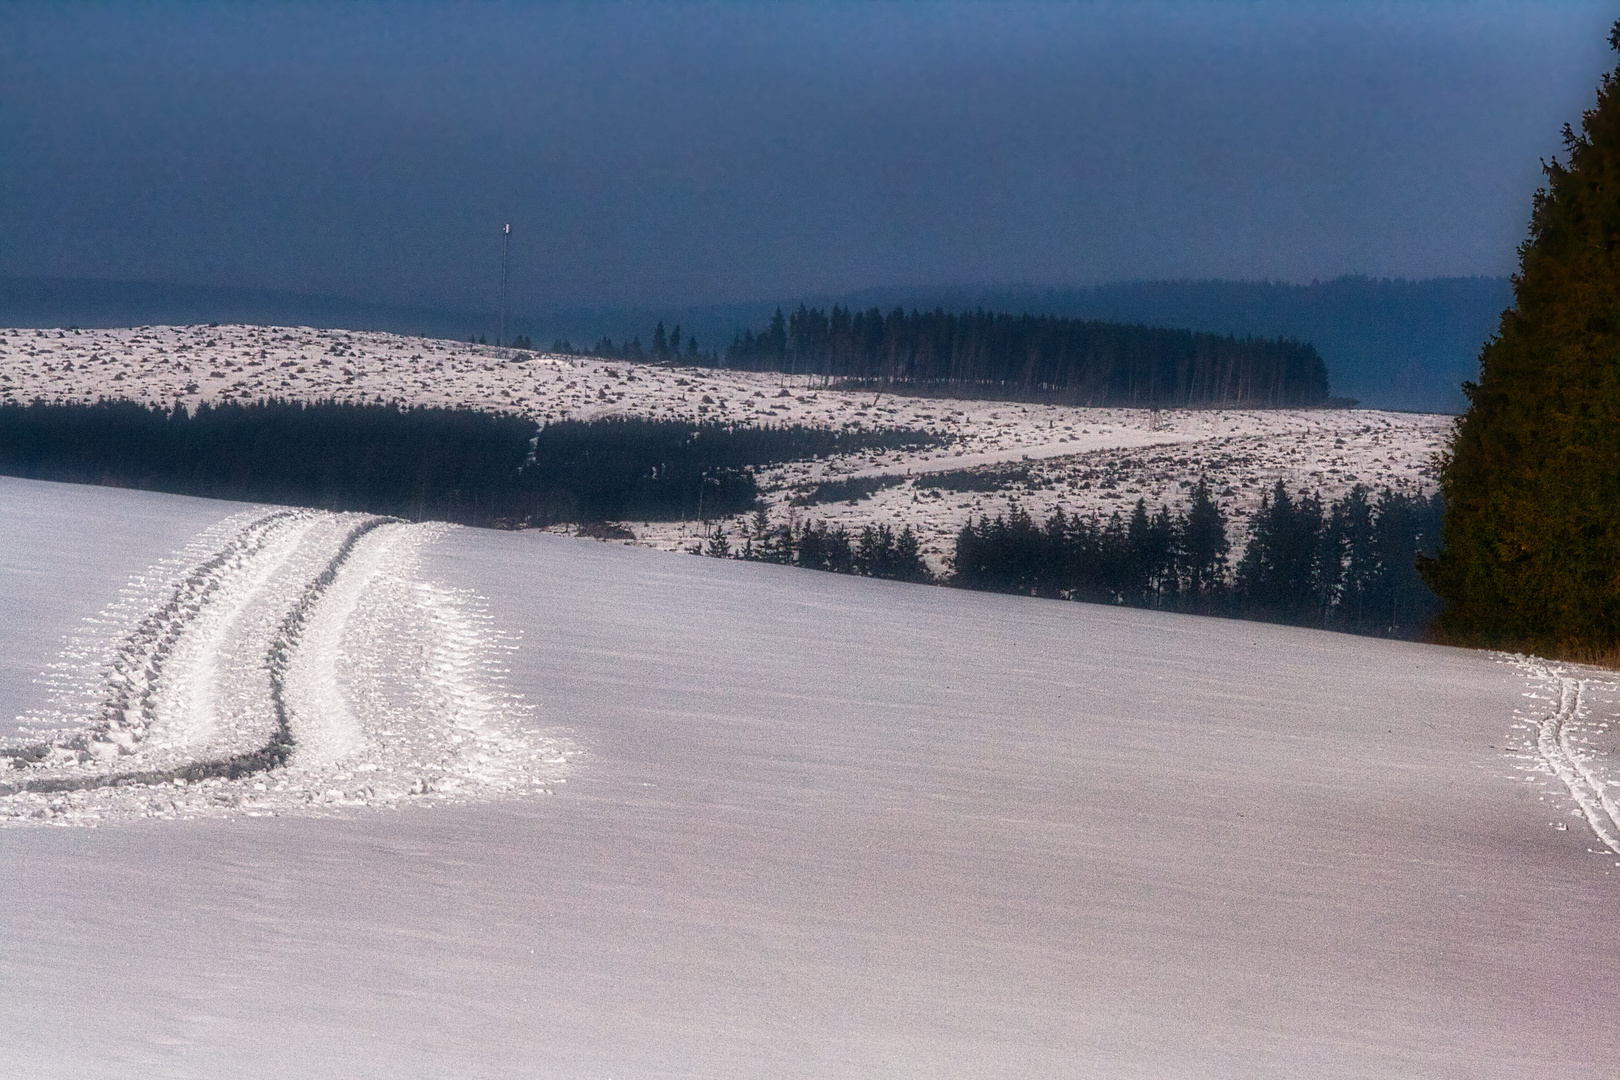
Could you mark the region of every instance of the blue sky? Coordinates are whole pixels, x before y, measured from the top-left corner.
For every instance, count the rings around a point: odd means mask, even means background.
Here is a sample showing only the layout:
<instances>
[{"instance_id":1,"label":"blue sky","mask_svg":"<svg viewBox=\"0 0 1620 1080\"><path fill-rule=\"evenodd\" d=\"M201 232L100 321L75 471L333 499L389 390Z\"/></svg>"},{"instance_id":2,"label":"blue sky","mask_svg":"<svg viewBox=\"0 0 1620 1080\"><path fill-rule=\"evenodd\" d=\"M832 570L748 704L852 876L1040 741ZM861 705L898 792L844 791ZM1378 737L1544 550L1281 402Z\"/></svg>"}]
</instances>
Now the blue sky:
<instances>
[{"instance_id":1,"label":"blue sky","mask_svg":"<svg viewBox=\"0 0 1620 1080\"><path fill-rule=\"evenodd\" d=\"M290 289L401 303L485 306L497 273L501 223L512 221L514 303L533 310L572 305L697 303L882 287L997 283L1082 284L1123 279L1202 277L1301 280L1351 273L1414 277L1511 272L1540 170L1614 63L1605 36L1620 7L1595 3L1410 3L354 4L13 4L0 1L0 273L162 280Z\"/></svg>"}]
</instances>

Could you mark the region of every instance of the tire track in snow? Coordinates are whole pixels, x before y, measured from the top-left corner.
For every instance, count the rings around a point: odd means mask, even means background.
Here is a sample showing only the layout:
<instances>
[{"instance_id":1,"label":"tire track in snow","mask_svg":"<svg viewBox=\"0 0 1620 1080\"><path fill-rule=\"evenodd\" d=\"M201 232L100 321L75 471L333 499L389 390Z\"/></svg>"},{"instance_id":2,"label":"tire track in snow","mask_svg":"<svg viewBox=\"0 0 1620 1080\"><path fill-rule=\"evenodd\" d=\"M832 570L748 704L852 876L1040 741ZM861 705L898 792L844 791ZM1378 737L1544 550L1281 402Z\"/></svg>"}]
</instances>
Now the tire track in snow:
<instances>
[{"instance_id":1,"label":"tire track in snow","mask_svg":"<svg viewBox=\"0 0 1620 1080\"><path fill-rule=\"evenodd\" d=\"M293 665L303 631L317 611L323 597L338 579L340 571L364 538L396 519L372 518L351 529L325 569L309 585L295 607L287 616L269 650L271 678L270 693L276 724L276 737L264 751L273 757L273 764L278 766L286 763L295 745L294 714L288 704L288 674ZM335 650L338 644L337 637L318 640L316 644ZM322 666L329 661L323 654L315 662ZM328 693L336 694L335 685Z\"/></svg>"},{"instance_id":2,"label":"tire track in snow","mask_svg":"<svg viewBox=\"0 0 1620 1080\"><path fill-rule=\"evenodd\" d=\"M199 746L218 739L228 702L221 700L217 684L229 677L236 640L256 603L262 601L277 573L286 573L299 545L319 520L315 515L305 515L265 544L263 554L229 598L200 609L173 653L167 669L173 673L170 693L159 697L159 726L172 745Z\"/></svg>"},{"instance_id":3,"label":"tire track in snow","mask_svg":"<svg viewBox=\"0 0 1620 1080\"><path fill-rule=\"evenodd\" d=\"M496 686L500 674L484 658L495 640L451 588L407 579L417 570L416 551L446 527L408 525L395 519L279 510L242 523L214 552L180 575L164 600L136 619L97 676L106 684L101 707L84 725L44 741L0 749L0 819L85 820L141 815L184 816L242 808L251 813L485 794L535 788L546 791L570 753L517 720L523 706ZM257 702L244 744L240 717L222 718L213 684L224 680L226 696ZM357 641L362 652L359 678L342 678ZM439 658L428 664L389 662L413 651ZM384 692L360 685L377 674L398 684ZM255 666L227 653L253 647L263 660ZM222 754L217 746L233 739L246 749ZM392 695L408 707L376 708ZM264 630L255 630L269 612L280 612Z\"/></svg>"},{"instance_id":4,"label":"tire track in snow","mask_svg":"<svg viewBox=\"0 0 1620 1080\"><path fill-rule=\"evenodd\" d=\"M287 635L285 662L277 670L275 681L279 716L303 764L332 765L364 751L364 738L360 722L339 687L338 668L343 636L366 589L383 569L383 558L402 538L400 530L372 527L352 535L349 550L350 572L334 578L324 602L313 608L298 633Z\"/></svg>"},{"instance_id":5,"label":"tire track in snow","mask_svg":"<svg viewBox=\"0 0 1620 1080\"><path fill-rule=\"evenodd\" d=\"M306 796L321 803L396 802L404 799L477 797L550 787L569 754L558 740L533 730L531 707L505 689L502 653L517 646L495 629L478 596L421 578L419 556L428 543L453 527L436 525L393 528L368 540L352 565L357 597L349 602L336 592L317 618L326 627L305 637L288 676L289 688L303 686L302 698L312 706L293 719L296 747L286 775L315 789Z\"/></svg>"},{"instance_id":6,"label":"tire track in snow","mask_svg":"<svg viewBox=\"0 0 1620 1080\"><path fill-rule=\"evenodd\" d=\"M1620 806L1610 793L1611 783L1593 767L1591 757L1575 745L1572 729L1583 717L1589 680L1572 676L1563 669L1540 661L1525 659L1519 663L1531 678L1548 684L1553 694L1553 707L1534 721L1534 750L1542 767L1562 782L1594 834L1611 851L1620 856Z\"/></svg>"},{"instance_id":7,"label":"tire track in snow","mask_svg":"<svg viewBox=\"0 0 1620 1080\"><path fill-rule=\"evenodd\" d=\"M235 578L253 574L266 551L291 526L306 524L316 516L308 512L280 511L249 521L217 552L190 570L173 588L167 600L139 619L119 644L102 680L106 693L94 719L84 730L62 735L50 741L0 749L14 770L46 772L41 776L18 781L0 780L0 794L70 791L121 783L149 783L182 776L192 779L229 772L229 762L191 760L178 768L115 770L94 767L115 763L124 756L139 757L166 712L159 698L174 654L205 611L211 616Z\"/></svg>"}]
</instances>

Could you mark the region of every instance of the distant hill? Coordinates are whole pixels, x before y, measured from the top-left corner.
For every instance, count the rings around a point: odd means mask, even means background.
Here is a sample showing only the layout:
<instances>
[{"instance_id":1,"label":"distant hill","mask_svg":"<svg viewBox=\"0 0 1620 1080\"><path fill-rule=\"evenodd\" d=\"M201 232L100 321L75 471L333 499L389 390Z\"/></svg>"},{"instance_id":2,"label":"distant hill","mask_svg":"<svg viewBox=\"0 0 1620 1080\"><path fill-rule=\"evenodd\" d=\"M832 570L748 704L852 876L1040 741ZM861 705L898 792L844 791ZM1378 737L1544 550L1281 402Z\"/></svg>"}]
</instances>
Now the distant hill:
<instances>
[{"instance_id":1,"label":"distant hill","mask_svg":"<svg viewBox=\"0 0 1620 1080\"><path fill-rule=\"evenodd\" d=\"M0 276L0 325L30 327L75 326L86 328L149 325L188 325L212 322L371 330L465 340L471 333L486 331L492 321L485 315L372 303L342 298L280 291L153 282Z\"/></svg>"},{"instance_id":2,"label":"distant hill","mask_svg":"<svg viewBox=\"0 0 1620 1080\"><path fill-rule=\"evenodd\" d=\"M1221 281L1152 281L1117 283L1076 290L1004 285L953 289L886 289L703 306L579 308L514 318L511 330L544 345L562 337L581 345L605 335L648 343L658 321L697 338L702 349L722 351L741 333L764 331L777 307L789 314L802 303L820 307L985 310L1067 316L1263 338L1289 338L1314 345L1327 366L1332 394L1360 399L1364 406L1459 413L1465 405L1459 384L1477 375L1477 354L1513 298L1508 278L1440 278L1417 281L1347 277L1309 284ZM496 318L489 312L440 311L286 292L148 283L0 277L0 326L58 325L101 326L238 322L382 330L464 340L471 334L496 335Z\"/></svg>"}]
</instances>

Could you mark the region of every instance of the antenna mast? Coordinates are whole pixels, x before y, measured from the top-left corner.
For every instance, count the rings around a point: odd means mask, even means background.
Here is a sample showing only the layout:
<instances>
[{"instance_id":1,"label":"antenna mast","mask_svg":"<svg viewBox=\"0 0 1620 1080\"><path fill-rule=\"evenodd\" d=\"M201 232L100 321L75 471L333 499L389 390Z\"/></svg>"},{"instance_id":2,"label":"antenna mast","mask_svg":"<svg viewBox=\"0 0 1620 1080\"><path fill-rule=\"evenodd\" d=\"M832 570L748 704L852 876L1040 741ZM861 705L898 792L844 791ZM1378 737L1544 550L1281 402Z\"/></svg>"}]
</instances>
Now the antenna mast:
<instances>
[{"instance_id":1,"label":"antenna mast","mask_svg":"<svg viewBox=\"0 0 1620 1080\"><path fill-rule=\"evenodd\" d=\"M497 345L504 344L507 329L509 249L510 224L506 223L503 230L503 248L501 290L501 309L500 332Z\"/></svg>"}]
</instances>

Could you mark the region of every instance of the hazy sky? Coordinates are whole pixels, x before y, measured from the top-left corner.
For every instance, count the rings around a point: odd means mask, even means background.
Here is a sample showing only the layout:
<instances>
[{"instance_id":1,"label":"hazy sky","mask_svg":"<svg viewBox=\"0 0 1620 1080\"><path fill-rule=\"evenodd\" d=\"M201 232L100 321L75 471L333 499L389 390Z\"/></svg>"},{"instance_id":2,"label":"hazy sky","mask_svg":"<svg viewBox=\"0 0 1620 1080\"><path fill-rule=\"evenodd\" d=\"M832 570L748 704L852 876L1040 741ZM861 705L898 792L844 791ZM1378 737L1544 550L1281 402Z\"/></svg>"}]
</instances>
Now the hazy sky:
<instances>
[{"instance_id":1,"label":"hazy sky","mask_svg":"<svg viewBox=\"0 0 1620 1080\"><path fill-rule=\"evenodd\" d=\"M515 307L706 302L900 285L995 283L1077 284L1140 277L1324 278L1346 273L1416 276L1510 273L1544 155L1559 153L1561 124L1576 121L1614 60L1604 39L1620 4L1363 2L640 4L15 4L0 0L0 273L147 279L283 288L397 302L488 307L497 285L501 223L511 221Z\"/></svg>"}]
</instances>

